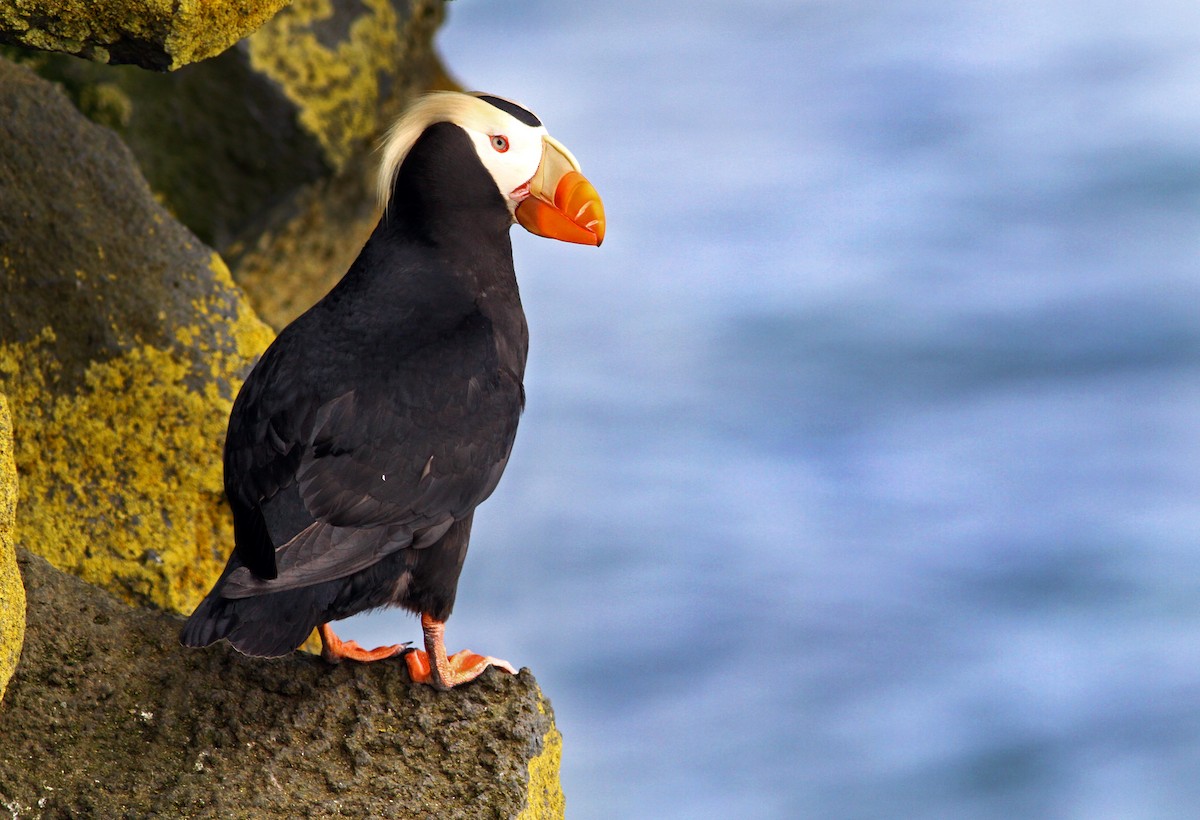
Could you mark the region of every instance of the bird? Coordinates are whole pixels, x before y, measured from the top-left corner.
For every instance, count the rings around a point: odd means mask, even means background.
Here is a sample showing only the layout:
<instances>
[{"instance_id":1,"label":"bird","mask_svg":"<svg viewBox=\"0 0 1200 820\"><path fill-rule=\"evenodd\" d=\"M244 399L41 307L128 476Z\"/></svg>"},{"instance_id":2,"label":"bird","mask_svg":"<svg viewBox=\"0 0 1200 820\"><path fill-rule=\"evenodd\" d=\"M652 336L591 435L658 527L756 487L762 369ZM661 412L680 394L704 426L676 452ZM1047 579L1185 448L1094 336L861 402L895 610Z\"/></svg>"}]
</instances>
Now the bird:
<instances>
[{"instance_id":1,"label":"bird","mask_svg":"<svg viewBox=\"0 0 1200 820\"><path fill-rule=\"evenodd\" d=\"M232 512L234 545L222 574L182 627L181 644L203 648L223 639L246 656L277 657L293 652L317 629L326 662L370 662L403 655L412 681L444 691L473 680L491 666L516 674L508 661L464 650L447 656L444 627L453 608L476 508L493 493L508 462L524 403L528 332L513 264L510 229L514 222L537 236L599 247L606 227L602 201L576 159L526 106L491 93L440 91L421 96L389 129L380 144L379 221L347 272L325 296L281 331L252 368L232 406L223 452L224 488ZM400 607L420 616L424 650L400 643L369 650L338 637L329 623L381 607Z\"/></svg>"}]
</instances>

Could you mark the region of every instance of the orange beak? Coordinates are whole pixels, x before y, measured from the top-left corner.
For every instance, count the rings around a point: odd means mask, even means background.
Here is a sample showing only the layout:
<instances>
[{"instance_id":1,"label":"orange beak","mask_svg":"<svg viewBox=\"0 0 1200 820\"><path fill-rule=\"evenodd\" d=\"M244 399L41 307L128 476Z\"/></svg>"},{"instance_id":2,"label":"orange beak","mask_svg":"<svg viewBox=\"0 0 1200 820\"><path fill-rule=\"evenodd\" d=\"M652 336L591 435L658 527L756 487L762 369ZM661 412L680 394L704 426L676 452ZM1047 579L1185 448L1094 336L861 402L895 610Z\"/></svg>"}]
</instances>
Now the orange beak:
<instances>
[{"instance_id":1,"label":"orange beak","mask_svg":"<svg viewBox=\"0 0 1200 820\"><path fill-rule=\"evenodd\" d=\"M543 155L537 171L529 182L529 196L520 202L515 211L516 220L527 230L537 235L580 244L599 246L604 239L605 223L603 205L594 187L580 172L577 162L567 149L547 134L543 139Z\"/></svg>"}]
</instances>

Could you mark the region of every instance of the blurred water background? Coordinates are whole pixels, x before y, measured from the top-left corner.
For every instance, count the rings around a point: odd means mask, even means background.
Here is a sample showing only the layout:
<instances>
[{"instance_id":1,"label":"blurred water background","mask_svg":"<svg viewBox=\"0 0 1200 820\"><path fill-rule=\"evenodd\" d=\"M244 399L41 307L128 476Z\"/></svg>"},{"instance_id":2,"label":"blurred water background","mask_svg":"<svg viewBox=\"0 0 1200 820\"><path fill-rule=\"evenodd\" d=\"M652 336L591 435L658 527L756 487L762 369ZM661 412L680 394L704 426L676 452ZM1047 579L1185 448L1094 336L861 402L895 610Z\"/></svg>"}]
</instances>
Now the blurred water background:
<instances>
[{"instance_id":1,"label":"blurred water background","mask_svg":"<svg viewBox=\"0 0 1200 820\"><path fill-rule=\"evenodd\" d=\"M479 513L448 641L530 666L553 703L565 741L563 776L570 818L1195 818L1200 806L1200 8L1194 1L965 0L551 3L455 0L439 42L449 67L467 85L525 101L576 155L605 200L610 231L600 251L514 234L515 255L532 336L527 409L505 480ZM420 638L412 617L387 612L356 620L344 631L369 642Z\"/></svg>"}]
</instances>

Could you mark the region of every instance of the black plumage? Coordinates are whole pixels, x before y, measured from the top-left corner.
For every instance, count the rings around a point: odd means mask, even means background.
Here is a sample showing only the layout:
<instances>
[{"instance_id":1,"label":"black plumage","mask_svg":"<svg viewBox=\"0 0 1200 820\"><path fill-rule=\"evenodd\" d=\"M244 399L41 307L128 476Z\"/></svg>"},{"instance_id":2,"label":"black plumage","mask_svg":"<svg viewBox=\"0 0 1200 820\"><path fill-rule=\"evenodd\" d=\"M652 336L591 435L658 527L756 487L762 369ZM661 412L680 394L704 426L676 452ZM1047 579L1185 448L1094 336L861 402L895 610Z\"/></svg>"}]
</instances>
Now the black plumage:
<instances>
[{"instance_id":1,"label":"black plumage","mask_svg":"<svg viewBox=\"0 0 1200 820\"><path fill-rule=\"evenodd\" d=\"M361 253L339 284L321 301L281 332L247 379L233 407L225 449L226 492L233 510L236 546L222 577L185 625L182 641L200 647L225 637L246 655L275 656L291 652L320 624L379 606L398 605L443 622L452 610L475 507L492 493L508 460L524 401L523 377L529 340L513 267L509 231L512 214L462 128L445 121L428 127L409 151L397 175L387 209Z\"/></svg>"},{"instance_id":2,"label":"black plumage","mask_svg":"<svg viewBox=\"0 0 1200 820\"><path fill-rule=\"evenodd\" d=\"M297 648L316 626L326 660L377 661L406 651L400 644L368 650L337 638L328 623L377 606L399 606L420 613L425 650L408 650L405 658L412 680L445 689L474 679L489 666L515 671L507 662L465 651L447 657L443 638L469 542L474 511L494 490L507 463L524 403L523 378L529 339L513 268L509 230L514 221L539 236L598 246L604 237L603 205L574 158L524 107L495 96L438 92L422 99L394 125L385 141L379 181L387 205L375 230L343 279L321 301L281 332L253 369L233 405L225 447L225 488L233 513L235 548L220 578L183 627L182 643L202 647L224 638L245 654L276 657Z\"/></svg>"}]
</instances>

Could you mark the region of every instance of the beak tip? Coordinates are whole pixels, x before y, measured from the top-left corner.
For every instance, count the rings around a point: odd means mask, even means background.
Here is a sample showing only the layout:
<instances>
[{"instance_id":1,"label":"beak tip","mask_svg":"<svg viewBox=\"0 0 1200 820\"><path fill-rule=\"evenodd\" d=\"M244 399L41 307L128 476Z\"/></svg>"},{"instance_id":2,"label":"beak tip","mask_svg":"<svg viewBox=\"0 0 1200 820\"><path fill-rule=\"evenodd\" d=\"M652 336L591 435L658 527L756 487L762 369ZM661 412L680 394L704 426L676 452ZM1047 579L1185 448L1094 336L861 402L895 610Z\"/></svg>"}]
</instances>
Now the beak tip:
<instances>
[{"instance_id":1,"label":"beak tip","mask_svg":"<svg viewBox=\"0 0 1200 820\"><path fill-rule=\"evenodd\" d=\"M579 171L573 168L553 182L554 193L549 197L543 189L551 180L541 180L537 174L530 182L530 195L520 201L514 212L515 221L533 234L563 241L599 247L604 240L606 223L602 201L592 185Z\"/></svg>"}]
</instances>

